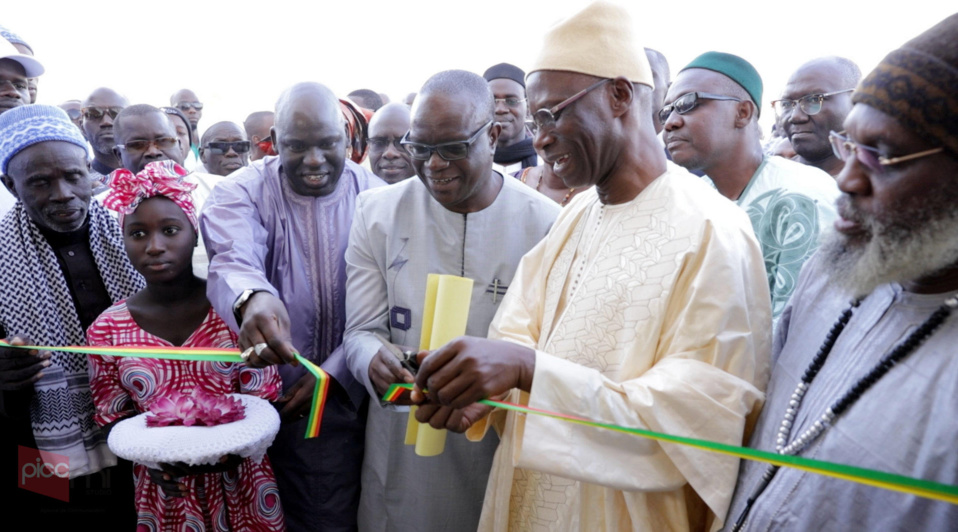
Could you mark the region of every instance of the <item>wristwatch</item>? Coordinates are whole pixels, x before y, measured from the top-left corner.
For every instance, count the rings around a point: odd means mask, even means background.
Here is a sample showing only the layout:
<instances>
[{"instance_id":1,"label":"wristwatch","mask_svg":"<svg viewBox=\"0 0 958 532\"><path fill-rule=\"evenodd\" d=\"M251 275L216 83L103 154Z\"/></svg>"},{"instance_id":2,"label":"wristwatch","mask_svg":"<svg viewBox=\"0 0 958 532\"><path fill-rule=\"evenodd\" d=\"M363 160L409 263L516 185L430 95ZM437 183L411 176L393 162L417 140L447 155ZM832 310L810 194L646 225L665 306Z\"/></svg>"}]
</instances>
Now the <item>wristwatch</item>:
<instances>
[{"instance_id":1,"label":"wristwatch","mask_svg":"<svg viewBox=\"0 0 958 532\"><path fill-rule=\"evenodd\" d=\"M242 320L241 309L255 293L263 291L262 290L246 289L238 296L232 307L237 326L240 327L242 324Z\"/></svg>"}]
</instances>

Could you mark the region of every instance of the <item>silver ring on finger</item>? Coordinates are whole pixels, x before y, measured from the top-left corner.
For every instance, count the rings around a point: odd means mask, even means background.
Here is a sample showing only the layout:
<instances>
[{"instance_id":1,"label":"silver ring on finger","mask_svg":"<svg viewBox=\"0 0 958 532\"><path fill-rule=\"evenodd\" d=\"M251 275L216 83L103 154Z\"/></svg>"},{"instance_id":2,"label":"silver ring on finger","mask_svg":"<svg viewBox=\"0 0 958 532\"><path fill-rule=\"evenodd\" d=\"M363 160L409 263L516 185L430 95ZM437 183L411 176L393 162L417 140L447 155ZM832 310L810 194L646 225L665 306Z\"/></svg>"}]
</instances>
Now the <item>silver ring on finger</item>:
<instances>
[{"instance_id":1,"label":"silver ring on finger","mask_svg":"<svg viewBox=\"0 0 958 532\"><path fill-rule=\"evenodd\" d=\"M268 343L256 343L254 347L255 352L257 356L260 356L263 351L268 347Z\"/></svg>"},{"instance_id":2,"label":"silver ring on finger","mask_svg":"<svg viewBox=\"0 0 958 532\"><path fill-rule=\"evenodd\" d=\"M244 362L247 361L254 351L254 347L249 347L240 354L240 356Z\"/></svg>"}]
</instances>

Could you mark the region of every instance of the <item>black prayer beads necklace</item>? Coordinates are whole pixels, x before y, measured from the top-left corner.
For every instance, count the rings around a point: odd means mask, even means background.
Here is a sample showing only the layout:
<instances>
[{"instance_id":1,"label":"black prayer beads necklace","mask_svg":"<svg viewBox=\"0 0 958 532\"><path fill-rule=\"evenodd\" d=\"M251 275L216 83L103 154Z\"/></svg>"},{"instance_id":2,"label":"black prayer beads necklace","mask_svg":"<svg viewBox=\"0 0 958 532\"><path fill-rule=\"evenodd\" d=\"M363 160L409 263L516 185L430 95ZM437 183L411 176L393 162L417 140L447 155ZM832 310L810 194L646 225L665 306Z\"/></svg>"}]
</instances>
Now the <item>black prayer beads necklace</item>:
<instances>
[{"instance_id":1,"label":"black prayer beads necklace","mask_svg":"<svg viewBox=\"0 0 958 532\"><path fill-rule=\"evenodd\" d=\"M844 311L832 327L815 357L805 372L790 399L776 439L776 449L779 454L788 455L796 455L818 438L832 423L839 416L849 409L860 397L892 368L916 350L943 322L958 305L958 298L952 297L946 300L943 305L934 311L928 319L874 366L865 376L860 379L838 400L825 410L821 417L799 436L789 443L791 429L805 393L813 380L823 366L834 345L850 319L854 310L859 304L861 300L854 300ZM765 471L759 484L746 502L745 506L731 531L738 532L743 526L754 503L767 487L781 466L770 465Z\"/></svg>"}]
</instances>

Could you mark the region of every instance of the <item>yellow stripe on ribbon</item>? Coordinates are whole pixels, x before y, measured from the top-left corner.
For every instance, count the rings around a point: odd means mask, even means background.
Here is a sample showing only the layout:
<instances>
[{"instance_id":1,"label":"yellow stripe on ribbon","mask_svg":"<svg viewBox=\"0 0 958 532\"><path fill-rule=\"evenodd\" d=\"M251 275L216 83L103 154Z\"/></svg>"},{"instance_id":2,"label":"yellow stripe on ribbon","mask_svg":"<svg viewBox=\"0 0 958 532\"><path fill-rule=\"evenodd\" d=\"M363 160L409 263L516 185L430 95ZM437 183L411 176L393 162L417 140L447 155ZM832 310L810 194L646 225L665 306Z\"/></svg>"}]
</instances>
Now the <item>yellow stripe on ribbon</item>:
<instances>
[{"instance_id":1,"label":"yellow stripe on ribbon","mask_svg":"<svg viewBox=\"0 0 958 532\"><path fill-rule=\"evenodd\" d=\"M785 455L700 439L678 436L641 429L598 422L578 417L502 401L482 400L478 402L491 406L526 414L543 416L581 425L605 429L638 436L650 439L683 445L745 459L781 466L790 467L813 473L926 498L938 500L958 505L958 486L945 484L869 469L791 455ZM383 397L383 401L394 401L403 391L412 389L412 384L401 383L392 385Z\"/></svg>"},{"instance_id":2,"label":"yellow stripe on ribbon","mask_svg":"<svg viewBox=\"0 0 958 532\"><path fill-rule=\"evenodd\" d=\"M0 346L19 349L64 352L70 352L89 355L131 357L186 361L205 361L229 363L238 363L245 362L240 355L240 350L233 348L213 348L134 346L43 346L31 345L17 346L0 339ZM296 352L295 359L315 376L317 381L314 392L305 438L313 438L319 435L323 411L326 403L330 378L325 371Z\"/></svg>"}]
</instances>

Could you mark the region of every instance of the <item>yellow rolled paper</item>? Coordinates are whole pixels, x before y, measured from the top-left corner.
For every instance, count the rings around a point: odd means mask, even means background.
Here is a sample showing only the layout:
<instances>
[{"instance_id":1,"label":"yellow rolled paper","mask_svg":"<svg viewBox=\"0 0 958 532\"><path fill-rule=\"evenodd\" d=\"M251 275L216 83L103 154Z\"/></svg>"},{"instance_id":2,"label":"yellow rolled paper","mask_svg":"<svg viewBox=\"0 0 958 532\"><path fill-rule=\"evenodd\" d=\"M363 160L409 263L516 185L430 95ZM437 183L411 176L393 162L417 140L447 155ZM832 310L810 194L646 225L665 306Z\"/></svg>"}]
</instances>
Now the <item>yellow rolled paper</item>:
<instances>
[{"instance_id":1,"label":"yellow rolled paper","mask_svg":"<svg viewBox=\"0 0 958 532\"><path fill-rule=\"evenodd\" d=\"M424 307L420 349L427 350L437 349L457 337L465 334L472 294L473 280L451 275L429 274L427 278L426 297ZM434 429L427 424L420 424L414 420L415 409L411 409L405 441L407 445L416 444L415 453L420 456L435 456L443 453L446 437L446 429Z\"/></svg>"}]
</instances>

